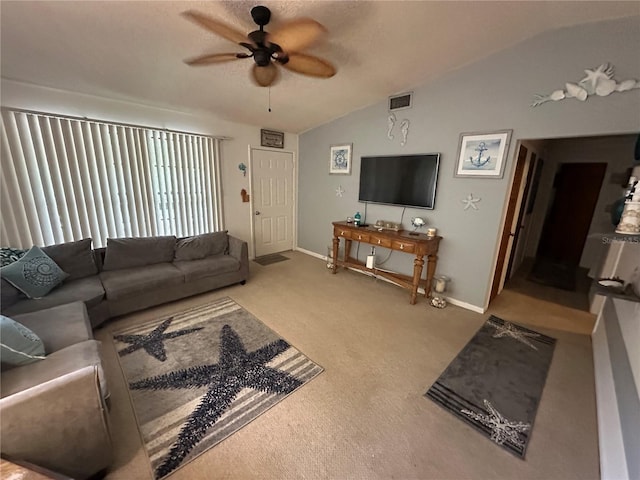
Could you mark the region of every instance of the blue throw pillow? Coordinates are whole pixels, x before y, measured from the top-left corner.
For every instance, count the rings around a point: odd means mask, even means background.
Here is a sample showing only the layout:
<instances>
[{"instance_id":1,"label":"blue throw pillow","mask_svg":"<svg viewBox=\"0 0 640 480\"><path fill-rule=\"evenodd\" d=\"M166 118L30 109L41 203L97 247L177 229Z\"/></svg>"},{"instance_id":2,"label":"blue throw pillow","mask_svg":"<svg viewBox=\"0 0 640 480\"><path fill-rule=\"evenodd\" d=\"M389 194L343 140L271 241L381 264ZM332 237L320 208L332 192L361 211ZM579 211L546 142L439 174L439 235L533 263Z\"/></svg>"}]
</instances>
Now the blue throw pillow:
<instances>
[{"instance_id":1,"label":"blue throw pillow","mask_svg":"<svg viewBox=\"0 0 640 480\"><path fill-rule=\"evenodd\" d=\"M41 298L48 294L52 289L64 281L69 276L58 265L37 246L33 246L26 254L17 261L7 266L0 268L0 275L6 280L30 298Z\"/></svg>"},{"instance_id":2,"label":"blue throw pillow","mask_svg":"<svg viewBox=\"0 0 640 480\"><path fill-rule=\"evenodd\" d=\"M24 365L45 358L45 349L42 341L38 336L25 326L5 316L0 315L0 359L2 363L14 366Z\"/></svg>"}]
</instances>

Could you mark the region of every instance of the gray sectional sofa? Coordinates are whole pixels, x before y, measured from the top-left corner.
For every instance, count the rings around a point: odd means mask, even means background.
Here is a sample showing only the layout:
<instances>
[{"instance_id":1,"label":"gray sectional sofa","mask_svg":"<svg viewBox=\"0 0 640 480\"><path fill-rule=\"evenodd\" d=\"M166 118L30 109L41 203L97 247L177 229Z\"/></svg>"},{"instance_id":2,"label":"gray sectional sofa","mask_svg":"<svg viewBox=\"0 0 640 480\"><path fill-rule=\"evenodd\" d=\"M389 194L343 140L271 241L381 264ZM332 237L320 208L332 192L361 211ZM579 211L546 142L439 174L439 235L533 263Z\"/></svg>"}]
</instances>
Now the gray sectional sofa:
<instances>
[{"instance_id":1,"label":"gray sectional sofa","mask_svg":"<svg viewBox=\"0 0 640 480\"><path fill-rule=\"evenodd\" d=\"M0 310L3 315L29 329L41 339L44 344L44 356L40 353L30 363L8 366L3 360L0 399L0 421L1 450L3 454L57 471L78 479L92 476L110 465L111 451L107 410L108 389L103 374L99 342L93 340L92 330L110 318L229 285L246 282L249 273L248 244L222 231L179 239L174 236L108 239L106 248L92 250L90 239L45 247L41 249L67 276L63 282L41 298L28 298L2 277ZM2 344L3 353L19 353ZM28 267L19 264L25 275Z\"/></svg>"},{"instance_id":2,"label":"gray sectional sofa","mask_svg":"<svg viewBox=\"0 0 640 480\"><path fill-rule=\"evenodd\" d=\"M0 291L2 295L0 306L2 314L10 317L76 301L84 301L93 328L97 327L109 318L234 284L247 282L249 272L248 249L247 243L224 232L216 232L179 239L172 236L108 239L106 248L91 250L91 238L41 248L70 277L41 299L30 299L3 279Z\"/></svg>"},{"instance_id":3,"label":"gray sectional sofa","mask_svg":"<svg viewBox=\"0 0 640 480\"><path fill-rule=\"evenodd\" d=\"M112 454L107 403L109 393L103 370L99 342L94 340L86 309L82 302L75 302L35 312L14 316L13 319L28 328L43 341L46 358L2 371L0 405L0 433L2 454L14 459L26 461L76 479L87 478L106 468L111 462Z\"/></svg>"}]
</instances>

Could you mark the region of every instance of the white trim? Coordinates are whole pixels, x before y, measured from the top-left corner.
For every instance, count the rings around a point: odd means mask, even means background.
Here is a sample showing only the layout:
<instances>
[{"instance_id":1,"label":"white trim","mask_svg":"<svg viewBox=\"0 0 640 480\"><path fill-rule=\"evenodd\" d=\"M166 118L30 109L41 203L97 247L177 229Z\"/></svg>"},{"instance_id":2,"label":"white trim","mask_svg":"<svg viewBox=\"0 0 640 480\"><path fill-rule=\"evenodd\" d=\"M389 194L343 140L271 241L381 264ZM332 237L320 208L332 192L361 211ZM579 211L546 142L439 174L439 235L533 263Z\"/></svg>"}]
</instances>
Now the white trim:
<instances>
[{"instance_id":1,"label":"white trim","mask_svg":"<svg viewBox=\"0 0 640 480\"><path fill-rule=\"evenodd\" d=\"M483 314L487 311L487 309L479 306L474 305L452 298L447 297L446 300L453 305L478 313Z\"/></svg>"},{"instance_id":2,"label":"white trim","mask_svg":"<svg viewBox=\"0 0 640 480\"><path fill-rule=\"evenodd\" d=\"M472 304L449 297L445 297L447 301L451 304L477 313L484 314L486 309ZM322 255L296 246L294 249L295 250L313 257L326 261L328 260L327 256ZM357 269L349 268L349 270L369 276L373 276L371 273ZM391 280L384 277L375 277L381 280L385 281L394 285L400 286ZM424 293L424 288L418 287L418 292L423 295Z\"/></svg>"},{"instance_id":3,"label":"white trim","mask_svg":"<svg viewBox=\"0 0 640 480\"><path fill-rule=\"evenodd\" d=\"M518 154L522 145L522 141L518 140L514 142L511 140L509 148L511 155L505 154L505 163L510 159L512 166L509 175L509 186L506 190L502 205L502 214L494 245L493 266L490 272L488 287L485 297L484 305L482 313L488 309L490 302L491 293L493 289L496 271L498 267L499 254L502 243L502 237L506 222L506 219L512 191L514 187L515 175L518 159ZM508 264L508 259L506 254L503 260L503 270L501 278L497 280L499 284L498 290L496 296L500 294L503 289L505 281L505 269L504 264ZM505 241L509 242L511 237Z\"/></svg>"},{"instance_id":4,"label":"white trim","mask_svg":"<svg viewBox=\"0 0 640 480\"><path fill-rule=\"evenodd\" d=\"M315 252L310 251L297 246L293 248L295 251L299 251L307 255L326 261L328 260L327 256L322 255Z\"/></svg>"},{"instance_id":5,"label":"white trim","mask_svg":"<svg viewBox=\"0 0 640 480\"><path fill-rule=\"evenodd\" d=\"M598 315L595 329L591 336L595 383L596 406L601 480L625 480L629 479L624 441L612 367L604 316L602 312ZM615 321L615 317L608 320Z\"/></svg>"}]
</instances>

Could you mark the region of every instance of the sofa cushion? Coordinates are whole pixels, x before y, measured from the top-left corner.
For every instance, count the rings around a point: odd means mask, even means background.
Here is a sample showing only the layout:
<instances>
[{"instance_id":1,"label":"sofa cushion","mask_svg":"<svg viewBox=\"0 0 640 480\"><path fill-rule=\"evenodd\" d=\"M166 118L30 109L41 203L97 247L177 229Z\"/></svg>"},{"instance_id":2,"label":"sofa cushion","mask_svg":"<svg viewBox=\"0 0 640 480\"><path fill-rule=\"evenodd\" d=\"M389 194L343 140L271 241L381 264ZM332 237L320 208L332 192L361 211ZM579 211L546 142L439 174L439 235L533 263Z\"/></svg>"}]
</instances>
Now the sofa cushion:
<instances>
[{"instance_id":1,"label":"sofa cushion","mask_svg":"<svg viewBox=\"0 0 640 480\"><path fill-rule=\"evenodd\" d=\"M59 267L69 275L69 280L78 279L97 274L98 270L94 261L92 250L92 238L87 238L82 240L53 245L42 248L43 252L49 256Z\"/></svg>"},{"instance_id":2,"label":"sofa cushion","mask_svg":"<svg viewBox=\"0 0 640 480\"><path fill-rule=\"evenodd\" d=\"M174 260L179 261L195 260L204 258L208 256L224 253L228 247L228 241L227 230L221 232L207 233L178 240L176 244L175 251Z\"/></svg>"},{"instance_id":3,"label":"sofa cushion","mask_svg":"<svg viewBox=\"0 0 640 480\"><path fill-rule=\"evenodd\" d=\"M161 263L159 264L149 265L142 268L134 268L111 271L102 271L100 275L106 294L107 300L116 300L129 297L140 294L184 283L184 275L180 270L170 263Z\"/></svg>"},{"instance_id":4,"label":"sofa cushion","mask_svg":"<svg viewBox=\"0 0 640 480\"><path fill-rule=\"evenodd\" d=\"M26 296L16 288L3 278L0 278L0 307L3 312L9 307L15 304L21 299L26 299Z\"/></svg>"},{"instance_id":5,"label":"sofa cushion","mask_svg":"<svg viewBox=\"0 0 640 480\"><path fill-rule=\"evenodd\" d=\"M12 263L18 260L28 252L28 249L20 249L9 247L0 247L0 267L3 267Z\"/></svg>"},{"instance_id":6,"label":"sofa cushion","mask_svg":"<svg viewBox=\"0 0 640 480\"><path fill-rule=\"evenodd\" d=\"M3 315L0 315L0 359L1 363L13 366L24 365L40 360L44 359L45 351L43 342L36 334L26 327L14 320Z\"/></svg>"},{"instance_id":7,"label":"sofa cushion","mask_svg":"<svg viewBox=\"0 0 640 480\"><path fill-rule=\"evenodd\" d=\"M75 280L66 281L60 286L44 297L40 299L28 299L24 298L12 305L3 309L5 314L12 315L38 311L56 306L79 301L83 302L88 309L100 303L105 298L105 291L98 275L95 275Z\"/></svg>"},{"instance_id":8,"label":"sofa cushion","mask_svg":"<svg viewBox=\"0 0 640 480\"><path fill-rule=\"evenodd\" d=\"M48 355L44 360L30 365L26 365L2 372L2 390L1 394L3 398L36 386L87 366L96 366L98 371L98 377L103 398L107 398L109 392L107 386L103 369L100 351L100 342L93 340L88 340L83 342L72 345Z\"/></svg>"},{"instance_id":9,"label":"sofa cushion","mask_svg":"<svg viewBox=\"0 0 640 480\"><path fill-rule=\"evenodd\" d=\"M64 281L69 276L60 267L37 246L33 246L28 253L15 262L0 269L0 275L30 298L41 298L48 294L51 290Z\"/></svg>"},{"instance_id":10,"label":"sofa cushion","mask_svg":"<svg viewBox=\"0 0 640 480\"><path fill-rule=\"evenodd\" d=\"M15 315L13 319L28 328L41 338L44 345L45 353L50 354L65 347L88 340L93 339L93 334L86 307L82 302L73 302L33 312Z\"/></svg>"},{"instance_id":11,"label":"sofa cushion","mask_svg":"<svg viewBox=\"0 0 640 480\"><path fill-rule=\"evenodd\" d=\"M229 243L227 230L222 232L216 232L211 234L212 248L210 255L228 254L229 248Z\"/></svg>"},{"instance_id":12,"label":"sofa cushion","mask_svg":"<svg viewBox=\"0 0 640 480\"><path fill-rule=\"evenodd\" d=\"M240 268L240 262L230 255L218 255L202 259L190 261L177 261L173 263L184 275L187 282L199 279L231 272L237 272Z\"/></svg>"},{"instance_id":13,"label":"sofa cushion","mask_svg":"<svg viewBox=\"0 0 640 480\"><path fill-rule=\"evenodd\" d=\"M149 237L111 238L107 239L107 245L103 268L104 271L113 270L128 269L134 267L170 262L173 260L176 240L176 236L158 236L154 237Z\"/></svg>"}]
</instances>

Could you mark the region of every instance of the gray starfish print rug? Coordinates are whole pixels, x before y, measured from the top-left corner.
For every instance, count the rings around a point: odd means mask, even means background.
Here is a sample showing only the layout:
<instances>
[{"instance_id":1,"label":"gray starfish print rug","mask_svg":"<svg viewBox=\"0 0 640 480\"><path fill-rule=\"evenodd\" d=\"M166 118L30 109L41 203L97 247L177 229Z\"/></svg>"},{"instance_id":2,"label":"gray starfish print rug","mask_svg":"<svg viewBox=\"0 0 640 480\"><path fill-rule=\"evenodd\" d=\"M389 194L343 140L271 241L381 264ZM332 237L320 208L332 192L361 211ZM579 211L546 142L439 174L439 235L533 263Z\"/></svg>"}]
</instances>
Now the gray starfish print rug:
<instances>
[{"instance_id":1,"label":"gray starfish print rug","mask_svg":"<svg viewBox=\"0 0 640 480\"><path fill-rule=\"evenodd\" d=\"M163 478L237 431L323 371L321 367L314 363L230 298L226 297L181 313L140 324L114 334L114 343L127 381L139 428L156 479Z\"/></svg>"},{"instance_id":2,"label":"gray starfish print rug","mask_svg":"<svg viewBox=\"0 0 640 480\"><path fill-rule=\"evenodd\" d=\"M428 390L424 395L477 430L482 434L511 453L523 459L531 435L531 431L555 347L556 339L496 317L491 316Z\"/></svg>"}]
</instances>

